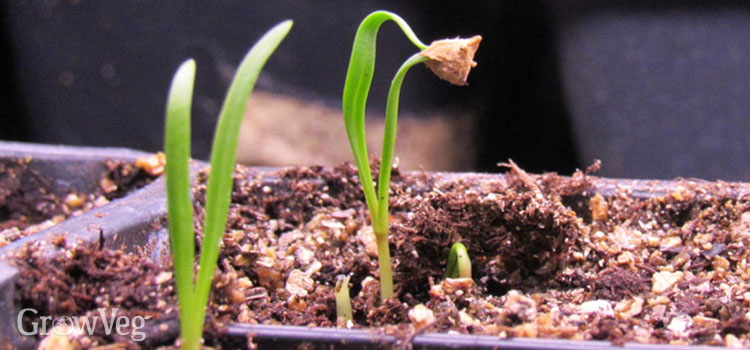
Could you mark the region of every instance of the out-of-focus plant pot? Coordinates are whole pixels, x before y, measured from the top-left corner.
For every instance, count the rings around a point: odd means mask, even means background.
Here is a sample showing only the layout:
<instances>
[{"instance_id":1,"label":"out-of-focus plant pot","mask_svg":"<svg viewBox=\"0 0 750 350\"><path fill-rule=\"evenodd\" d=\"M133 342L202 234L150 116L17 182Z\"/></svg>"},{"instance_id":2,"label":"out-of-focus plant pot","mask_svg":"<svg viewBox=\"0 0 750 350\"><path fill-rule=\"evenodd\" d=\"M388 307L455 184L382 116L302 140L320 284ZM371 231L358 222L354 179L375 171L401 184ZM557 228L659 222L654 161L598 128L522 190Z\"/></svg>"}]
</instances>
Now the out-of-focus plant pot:
<instances>
[{"instance_id":1,"label":"out-of-focus plant pot","mask_svg":"<svg viewBox=\"0 0 750 350\"><path fill-rule=\"evenodd\" d=\"M594 159L602 159L605 165L602 175L632 178L653 178L670 179L678 176L730 180L750 181L750 118L750 43L750 8L746 3L735 1L700 2L696 1L607 1L575 0L571 1L547 1L555 22L558 51L564 90L582 163L587 165Z\"/></svg>"}]
</instances>

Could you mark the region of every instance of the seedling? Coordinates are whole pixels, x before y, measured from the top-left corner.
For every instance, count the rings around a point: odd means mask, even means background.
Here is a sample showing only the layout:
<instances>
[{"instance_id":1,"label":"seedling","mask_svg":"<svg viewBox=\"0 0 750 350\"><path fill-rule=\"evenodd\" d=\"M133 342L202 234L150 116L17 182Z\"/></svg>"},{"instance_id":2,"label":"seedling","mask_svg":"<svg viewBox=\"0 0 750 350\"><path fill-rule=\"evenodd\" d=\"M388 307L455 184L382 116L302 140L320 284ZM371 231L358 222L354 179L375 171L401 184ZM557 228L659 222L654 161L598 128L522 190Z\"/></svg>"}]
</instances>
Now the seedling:
<instances>
[{"instance_id":1,"label":"seedling","mask_svg":"<svg viewBox=\"0 0 750 350\"><path fill-rule=\"evenodd\" d=\"M360 25L355 37L343 94L343 112L348 136L363 189L377 242L382 301L393 295L392 270L388 242L389 194L390 180L396 135L400 91L406 72L417 63L425 63L438 77L457 85L465 85L469 70L477 64L472 60L482 38L478 36L467 39L452 39L435 41L429 47L420 41L405 21L397 15L384 11L376 11L367 16ZM398 25L410 41L421 51L408 58L398 70L391 84L387 99L385 123L380 168L376 194L369 165L369 159L365 139L364 119L367 99L374 72L376 41L377 33L381 25L388 20L392 20Z\"/></svg>"},{"instance_id":2,"label":"seedling","mask_svg":"<svg viewBox=\"0 0 750 350\"><path fill-rule=\"evenodd\" d=\"M203 241L197 277L194 272L195 252L195 238L193 230L193 212L189 171L190 145L190 113L195 70L195 62L191 59L183 63L174 75L170 89L167 103L165 145L169 229L179 306L183 350L199 350L210 288L218 257L220 240L225 230L233 181L232 176L235 165L239 131L246 105L255 83L266 61L291 29L292 21L284 21L267 32L250 50L239 65L223 104L213 142L206 200Z\"/></svg>"},{"instance_id":3,"label":"seedling","mask_svg":"<svg viewBox=\"0 0 750 350\"><path fill-rule=\"evenodd\" d=\"M350 276L339 276L335 286L335 297L336 303L337 321L340 320L344 324L348 321L352 319L351 302L349 292L349 285Z\"/></svg>"},{"instance_id":4,"label":"seedling","mask_svg":"<svg viewBox=\"0 0 750 350\"><path fill-rule=\"evenodd\" d=\"M461 242L456 242L451 247L446 268L446 278L472 278L471 262L466 248Z\"/></svg>"}]
</instances>

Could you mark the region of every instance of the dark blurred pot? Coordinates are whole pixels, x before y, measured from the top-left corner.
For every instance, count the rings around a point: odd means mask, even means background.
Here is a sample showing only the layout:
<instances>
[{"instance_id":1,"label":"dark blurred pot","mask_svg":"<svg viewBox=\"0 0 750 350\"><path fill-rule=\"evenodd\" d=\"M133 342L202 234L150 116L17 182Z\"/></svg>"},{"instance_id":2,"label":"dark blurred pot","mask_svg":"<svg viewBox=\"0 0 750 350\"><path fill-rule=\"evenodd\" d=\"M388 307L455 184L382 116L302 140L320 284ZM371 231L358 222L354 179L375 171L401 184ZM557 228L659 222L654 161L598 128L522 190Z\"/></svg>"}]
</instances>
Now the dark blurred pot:
<instances>
[{"instance_id":1,"label":"dark blurred pot","mask_svg":"<svg viewBox=\"0 0 750 350\"><path fill-rule=\"evenodd\" d=\"M555 20L562 78L582 163L587 164L598 158L603 160L602 175L635 178L673 178L680 176L729 180L750 180L750 118L750 7L746 2L730 1L701 2L697 1L606 1L574 0L570 1L547 1Z\"/></svg>"}]
</instances>

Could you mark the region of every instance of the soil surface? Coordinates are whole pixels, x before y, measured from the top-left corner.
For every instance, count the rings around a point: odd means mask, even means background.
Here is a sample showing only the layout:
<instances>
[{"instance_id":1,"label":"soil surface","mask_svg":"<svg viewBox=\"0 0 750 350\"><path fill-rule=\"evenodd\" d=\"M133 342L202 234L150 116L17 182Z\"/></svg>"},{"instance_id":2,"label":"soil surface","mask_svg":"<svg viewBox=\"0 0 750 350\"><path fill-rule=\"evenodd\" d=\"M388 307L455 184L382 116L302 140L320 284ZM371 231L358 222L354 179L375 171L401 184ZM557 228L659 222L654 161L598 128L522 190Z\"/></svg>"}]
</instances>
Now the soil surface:
<instances>
[{"instance_id":1,"label":"soil surface","mask_svg":"<svg viewBox=\"0 0 750 350\"><path fill-rule=\"evenodd\" d=\"M375 243L355 168L348 164L335 168L291 168L269 175L238 166L229 218L210 302L207 345L228 348L217 336L228 322L336 327L334 285L339 275L351 275L350 284L354 319L343 327L386 327L406 340L418 332L453 332L518 337L610 340L618 345L627 342L750 346L750 266L748 260L750 241L750 203L735 184L684 181L644 198L631 189L614 187L581 171L568 178L550 174L532 177L511 163L506 178L476 175L466 177L393 171L390 245L394 268L395 296L381 304ZM108 336L101 331L74 339L83 349L113 343L128 349L148 349L174 343L176 315L173 279L169 262L150 261L145 253L127 253L79 245L69 246L59 259L43 259L32 244L18 254L20 305L38 309L41 315L97 315L97 308L117 309L118 315L150 317L147 340L139 343L126 336ZM473 279L444 279L444 268L451 243L464 242L472 261ZM206 175L202 175L195 189L197 242L200 246ZM57 244L67 245L63 236Z\"/></svg>"},{"instance_id":2,"label":"soil surface","mask_svg":"<svg viewBox=\"0 0 750 350\"><path fill-rule=\"evenodd\" d=\"M40 172L28 163L32 159L0 160L0 247L23 237L39 232L65 220L70 217L77 216L93 208L101 206L114 199L124 196L127 192L141 187L152 181L157 175L146 158L133 163L114 161L106 161L106 170L102 173L97 190L92 193L81 193L74 191L60 195L54 193L54 179Z\"/></svg>"}]
</instances>

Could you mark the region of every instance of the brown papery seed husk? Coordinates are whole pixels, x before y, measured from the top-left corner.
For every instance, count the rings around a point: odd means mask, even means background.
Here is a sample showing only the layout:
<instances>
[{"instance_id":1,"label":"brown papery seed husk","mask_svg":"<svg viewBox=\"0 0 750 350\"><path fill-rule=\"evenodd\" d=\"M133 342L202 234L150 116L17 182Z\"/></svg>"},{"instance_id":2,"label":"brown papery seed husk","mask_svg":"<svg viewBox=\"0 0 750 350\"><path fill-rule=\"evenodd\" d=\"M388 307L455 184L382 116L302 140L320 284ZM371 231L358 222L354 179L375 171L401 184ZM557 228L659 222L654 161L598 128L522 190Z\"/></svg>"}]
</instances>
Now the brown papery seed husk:
<instances>
[{"instance_id":1,"label":"brown papery seed husk","mask_svg":"<svg viewBox=\"0 0 750 350\"><path fill-rule=\"evenodd\" d=\"M429 47L419 53L430 60L424 62L432 71L438 77L455 85L462 86L467 85L467 78L471 68L475 67L477 63L473 61L474 56L482 39L483 38L478 35L473 37L464 39L459 38L439 40L431 43Z\"/></svg>"}]
</instances>

